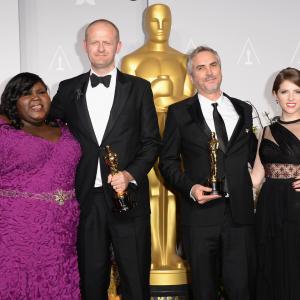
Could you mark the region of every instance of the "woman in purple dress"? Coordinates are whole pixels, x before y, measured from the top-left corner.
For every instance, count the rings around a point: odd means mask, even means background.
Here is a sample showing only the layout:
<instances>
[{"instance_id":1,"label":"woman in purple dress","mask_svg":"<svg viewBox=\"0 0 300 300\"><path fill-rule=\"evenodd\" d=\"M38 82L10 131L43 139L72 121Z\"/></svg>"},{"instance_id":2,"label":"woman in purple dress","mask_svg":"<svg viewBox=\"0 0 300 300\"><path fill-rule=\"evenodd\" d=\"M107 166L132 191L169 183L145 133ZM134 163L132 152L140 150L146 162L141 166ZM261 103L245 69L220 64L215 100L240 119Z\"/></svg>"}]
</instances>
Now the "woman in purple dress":
<instances>
[{"instance_id":1,"label":"woman in purple dress","mask_svg":"<svg viewBox=\"0 0 300 300\"><path fill-rule=\"evenodd\" d=\"M81 154L80 147L65 126L47 119L51 101L45 83L37 75L29 73L20 73L11 79L6 86L1 98L0 113L0 300L7 300L48 300L53 299L76 300L80 299L79 282L76 248L77 229L79 216L79 209L74 190L75 170Z\"/></svg>"}]
</instances>

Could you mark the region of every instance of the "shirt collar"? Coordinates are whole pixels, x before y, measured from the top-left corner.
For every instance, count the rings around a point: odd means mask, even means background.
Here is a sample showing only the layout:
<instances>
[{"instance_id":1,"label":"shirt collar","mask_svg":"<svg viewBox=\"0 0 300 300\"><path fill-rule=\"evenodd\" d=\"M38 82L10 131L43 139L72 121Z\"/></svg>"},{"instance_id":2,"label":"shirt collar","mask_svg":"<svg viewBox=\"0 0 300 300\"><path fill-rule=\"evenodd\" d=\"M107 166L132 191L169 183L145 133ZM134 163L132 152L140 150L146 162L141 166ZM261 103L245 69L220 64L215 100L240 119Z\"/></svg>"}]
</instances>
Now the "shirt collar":
<instances>
[{"instance_id":1,"label":"shirt collar","mask_svg":"<svg viewBox=\"0 0 300 300\"><path fill-rule=\"evenodd\" d=\"M214 103L218 103L218 105L222 105L223 102L224 104L224 99L223 92L222 92L219 98L215 101L213 101L204 96L199 93L198 94L198 98L201 106L210 107L212 107L213 102Z\"/></svg>"},{"instance_id":2,"label":"shirt collar","mask_svg":"<svg viewBox=\"0 0 300 300\"><path fill-rule=\"evenodd\" d=\"M94 74L98 76L102 76L111 75L113 79L114 76L115 78L117 73L117 69L115 66L111 71L103 75L101 75L97 74L91 67L90 74L90 75L94 73Z\"/></svg>"}]
</instances>

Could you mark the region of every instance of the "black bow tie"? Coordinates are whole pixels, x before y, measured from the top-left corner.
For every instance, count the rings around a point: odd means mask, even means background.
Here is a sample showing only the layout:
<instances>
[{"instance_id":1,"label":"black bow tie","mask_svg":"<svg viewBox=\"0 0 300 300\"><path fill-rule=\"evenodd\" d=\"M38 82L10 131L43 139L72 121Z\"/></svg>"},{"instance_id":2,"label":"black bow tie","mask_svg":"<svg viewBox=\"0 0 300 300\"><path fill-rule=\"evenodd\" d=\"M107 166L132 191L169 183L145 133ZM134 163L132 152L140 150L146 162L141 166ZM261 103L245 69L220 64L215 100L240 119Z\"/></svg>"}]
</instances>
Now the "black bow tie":
<instances>
[{"instance_id":1,"label":"black bow tie","mask_svg":"<svg viewBox=\"0 0 300 300\"><path fill-rule=\"evenodd\" d=\"M100 76L95 75L97 74L92 73L90 77L91 84L92 88L96 87L99 83L101 83L107 88L109 87L111 78L111 75L107 75L102 77Z\"/></svg>"}]
</instances>

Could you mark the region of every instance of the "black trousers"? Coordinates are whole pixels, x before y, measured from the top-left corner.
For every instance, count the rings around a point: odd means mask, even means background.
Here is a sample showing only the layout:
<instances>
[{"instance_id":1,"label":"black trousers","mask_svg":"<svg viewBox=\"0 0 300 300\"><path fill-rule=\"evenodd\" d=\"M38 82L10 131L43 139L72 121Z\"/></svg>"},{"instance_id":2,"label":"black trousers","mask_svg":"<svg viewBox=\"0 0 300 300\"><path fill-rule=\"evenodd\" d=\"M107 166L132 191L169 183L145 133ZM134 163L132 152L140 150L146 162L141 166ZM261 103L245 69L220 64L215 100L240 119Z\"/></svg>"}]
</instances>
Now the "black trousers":
<instances>
[{"instance_id":1,"label":"black trousers","mask_svg":"<svg viewBox=\"0 0 300 300\"><path fill-rule=\"evenodd\" d=\"M183 226L182 230L184 250L191 268L191 281L193 300L217 300L219 287L222 280L226 293L230 300L251 300L255 299L256 254L255 249L255 245L254 226L248 225L238 225L233 223L232 220L229 206L227 205L225 210L223 223L220 225L201 227Z\"/></svg>"},{"instance_id":2,"label":"black trousers","mask_svg":"<svg viewBox=\"0 0 300 300\"><path fill-rule=\"evenodd\" d=\"M91 190L88 200L89 204L81 214L78 237L78 248L79 266L81 282L81 288L83 300L104 300L108 299L107 292L110 280L110 268L111 264L110 249L110 245L112 245L119 270L122 300L150 300L149 283L149 278L151 259L151 247L150 220L150 216L136 217L127 217L123 215L112 213L106 205L103 190L100 188Z\"/></svg>"}]
</instances>

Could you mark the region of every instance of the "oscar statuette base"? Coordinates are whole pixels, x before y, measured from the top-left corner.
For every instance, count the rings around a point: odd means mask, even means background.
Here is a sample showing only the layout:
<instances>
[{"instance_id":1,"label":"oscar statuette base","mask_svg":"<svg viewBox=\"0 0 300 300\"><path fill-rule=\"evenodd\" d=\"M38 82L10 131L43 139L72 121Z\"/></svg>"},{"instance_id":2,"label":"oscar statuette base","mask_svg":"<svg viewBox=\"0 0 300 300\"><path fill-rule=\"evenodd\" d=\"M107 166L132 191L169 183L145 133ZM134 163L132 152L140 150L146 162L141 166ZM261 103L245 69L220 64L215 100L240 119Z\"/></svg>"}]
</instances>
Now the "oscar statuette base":
<instances>
[{"instance_id":1,"label":"oscar statuette base","mask_svg":"<svg viewBox=\"0 0 300 300\"><path fill-rule=\"evenodd\" d=\"M157 286L162 286L167 285L165 286L174 285L178 285L187 284L188 282L188 275L186 269L184 269L170 270L167 265L166 268L167 269L151 270L150 275L150 285Z\"/></svg>"},{"instance_id":2,"label":"oscar statuette base","mask_svg":"<svg viewBox=\"0 0 300 300\"><path fill-rule=\"evenodd\" d=\"M150 274L150 281L151 297L175 297L177 299L178 296L183 296L187 297L189 292L188 279L188 272L186 264L181 264L178 268L174 268L174 266L161 266L151 269Z\"/></svg>"}]
</instances>

